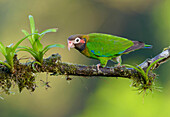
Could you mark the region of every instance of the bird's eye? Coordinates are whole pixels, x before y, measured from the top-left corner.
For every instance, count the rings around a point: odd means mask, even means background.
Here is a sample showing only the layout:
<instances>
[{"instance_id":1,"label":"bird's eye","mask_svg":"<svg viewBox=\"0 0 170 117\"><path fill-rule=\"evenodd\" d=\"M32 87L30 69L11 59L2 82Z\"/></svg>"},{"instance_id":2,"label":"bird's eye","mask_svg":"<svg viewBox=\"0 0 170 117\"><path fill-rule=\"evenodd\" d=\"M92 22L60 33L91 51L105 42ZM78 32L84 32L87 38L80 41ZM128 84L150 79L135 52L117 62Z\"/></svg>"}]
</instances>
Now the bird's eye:
<instances>
[{"instance_id":1,"label":"bird's eye","mask_svg":"<svg viewBox=\"0 0 170 117\"><path fill-rule=\"evenodd\" d=\"M75 43L79 43L80 42L80 38L78 36L75 40Z\"/></svg>"}]
</instances>

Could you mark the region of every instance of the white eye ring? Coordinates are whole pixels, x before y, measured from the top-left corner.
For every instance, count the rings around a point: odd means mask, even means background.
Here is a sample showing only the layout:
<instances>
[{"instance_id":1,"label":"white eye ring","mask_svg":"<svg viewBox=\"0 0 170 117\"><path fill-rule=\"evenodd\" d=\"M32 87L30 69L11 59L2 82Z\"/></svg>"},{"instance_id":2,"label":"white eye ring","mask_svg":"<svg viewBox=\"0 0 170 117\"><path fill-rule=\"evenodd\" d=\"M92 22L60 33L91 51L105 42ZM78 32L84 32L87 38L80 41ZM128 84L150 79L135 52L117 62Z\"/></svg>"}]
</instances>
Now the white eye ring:
<instances>
[{"instance_id":1,"label":"white eye ring","mask_svg":"<svg viewBox=\"0 0 170 117\"><path fill-rule=\"evenodd\" d=\"M80 39L81 40L78 36L77 39L76 37L74 42L75 44L80 43Z\"/></svg>"}]
</instances>

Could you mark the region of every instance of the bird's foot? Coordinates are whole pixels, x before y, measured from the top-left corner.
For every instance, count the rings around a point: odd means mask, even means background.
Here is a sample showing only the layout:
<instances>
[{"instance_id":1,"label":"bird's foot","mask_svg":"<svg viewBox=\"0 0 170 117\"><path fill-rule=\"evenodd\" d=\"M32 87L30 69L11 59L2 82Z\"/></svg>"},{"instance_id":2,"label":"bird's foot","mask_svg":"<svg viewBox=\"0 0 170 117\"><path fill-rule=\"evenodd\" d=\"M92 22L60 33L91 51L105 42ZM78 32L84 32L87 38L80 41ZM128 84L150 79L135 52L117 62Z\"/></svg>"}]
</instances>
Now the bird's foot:
<instances>
[{"instance_id":1,"label":"bird's foot","mask_svg":"<svg viewBox=\"0 0 170 117\"><path fill-rule=\"evenodd\" d=\"M119 68L124 66L121 66L121 63L119 63L114 67L118 67Z\"/></svg>"},{"instance_id":2,"label":"bird's foot","mask_svg":"<svg viewBox=\"0 0 170 117\"><path fill-rule=\"evenodd\" d=\"M117 66L120 66L122 64L118 63Z\"/></svg>"},{"instance_id":3,"label":"bird's foot","mask_svg":"<svg viewBox=\"0 0 170 117\"><path fill-rule=\"evenodd\" d=\"M96 65L97 67L97 72L100 73L102 72L100 69L101 64L100 63Z\"/></svg>"}]
</instances>

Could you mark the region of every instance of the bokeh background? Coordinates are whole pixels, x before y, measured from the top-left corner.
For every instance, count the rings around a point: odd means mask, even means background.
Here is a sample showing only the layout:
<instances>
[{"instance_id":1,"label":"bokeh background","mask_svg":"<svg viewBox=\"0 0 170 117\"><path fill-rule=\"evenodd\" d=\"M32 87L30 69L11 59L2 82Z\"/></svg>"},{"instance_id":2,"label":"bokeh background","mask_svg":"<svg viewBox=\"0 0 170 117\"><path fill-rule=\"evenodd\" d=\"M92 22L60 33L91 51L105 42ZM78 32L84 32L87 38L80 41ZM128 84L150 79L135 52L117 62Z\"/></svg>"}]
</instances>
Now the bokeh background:
<instances>
[{"instance_id":1,"label":"bokeh background","mask_svg":"<svg viewBox=\"0 0 170 117\"><path fill-rule=\"evenodd\" d=\"M85 34L93 32L98 32L112 34L125 37L134 40L142 41L153 45L153 49L142 49L123 56L123 63L127 63L132 65L139 64L147 58L153 57L162 51L166 47L170 46L170 0L0 0L0 41L7 45L15 43L25 35L20 31L23 29L29 30L29 24L28 15L33 15L36 23L36 27L41 31L48 28L58 27L59 29L57 33L51 33L46 35L42 40L44 45L56 43L64 44L66 47L65 49L54 48L47 53L46 57L50 56L53 53L60 53L62 57L62 61L66 62L82 64L96 64L99 62L85 57L75 50L73 49L69 52L67 49L67 39L70 35L81 33ZM73 77L73 80L69 83L65 80L65 76L53 77L49 76L50 85L51 87L47 91L40 80L46 80L46 73L38 74L37 75L36 81L39 87L32 93L25 89L19 94L17 87L12 88L11 91L16 93L13 95L9 95L1 94L4 100L0 100L0 117L80 117L114 117L151 117L170 116L170 81L168 73L170 70L170 61L158 67L160 68L155 72L159 74L156 85L163 87L162 92L155 91L147 96L143 99L143 95L138 95L134 88L130 87L131 81L127 79L119 78L104 78L100 77L93 78ZM29 54L20 52L19 57L29 57ZM29 45L28 40L25 40L21 45ZM1 60L5 59L0 55ZM113 65L110 61L108 65Z\"/></svg>"}]
</instances>

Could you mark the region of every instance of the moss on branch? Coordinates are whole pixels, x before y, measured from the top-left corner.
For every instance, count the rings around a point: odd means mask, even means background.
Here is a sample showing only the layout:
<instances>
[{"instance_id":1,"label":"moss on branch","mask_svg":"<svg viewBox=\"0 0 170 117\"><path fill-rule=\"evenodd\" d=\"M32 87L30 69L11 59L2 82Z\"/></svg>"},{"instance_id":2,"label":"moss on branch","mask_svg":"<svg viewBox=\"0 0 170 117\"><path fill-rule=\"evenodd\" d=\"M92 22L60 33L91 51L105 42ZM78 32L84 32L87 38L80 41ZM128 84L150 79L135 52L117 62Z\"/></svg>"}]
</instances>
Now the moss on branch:
<instances>
[{"instance_id":1,"label":"moss on branch","mask_svg":"<svg viewBox=\"0 0 170 117\"><path fill-rule=\"evenodd\" d=\"M44 72L51 73L51 75L63 75L70 76L68 75L83 76L92 76L117 77L128 78L133 80L133 81L132 85L136 87L141 87L141 85L143 89L148 88L153 85L156 74L151 71L155 69L160 65L165 62L169 60L170 56L170 48L167 48L162 52L156 56L154 58L145 60L145 61L138 66L136 66L136 68L144 70L146 74L147 67L148 69L149 65L151 68L148 73L147 76L149 78L147 83L145 76L141 74L138 70L122 65L124 66L114 67L110 67L100 68L101 72L98 72L96 66L92 66L73 64L69 63L61 62L61 56L58 54L54 54L49 57L50 58L43 59L43 64L41 65L37 64L34 62L20 63L18 57L17 59L17 55L14 56L14 71L12 74L10 71L6 66L2 65L0 67L0 84L1 92L6 92L4 93L10 94L9 91L12 85L13 84L17 84L19 88L20 93L25 86L28 90L34 91L36 87L35 80L35 74L38 73ZM150 65L155 62L156 60L156 63L151 67Z\"/></svg>"}]
</instances>

